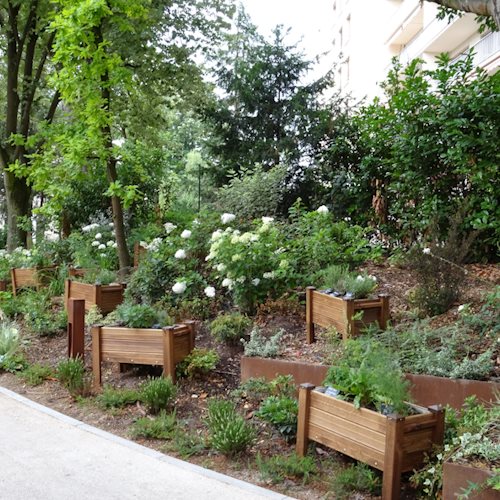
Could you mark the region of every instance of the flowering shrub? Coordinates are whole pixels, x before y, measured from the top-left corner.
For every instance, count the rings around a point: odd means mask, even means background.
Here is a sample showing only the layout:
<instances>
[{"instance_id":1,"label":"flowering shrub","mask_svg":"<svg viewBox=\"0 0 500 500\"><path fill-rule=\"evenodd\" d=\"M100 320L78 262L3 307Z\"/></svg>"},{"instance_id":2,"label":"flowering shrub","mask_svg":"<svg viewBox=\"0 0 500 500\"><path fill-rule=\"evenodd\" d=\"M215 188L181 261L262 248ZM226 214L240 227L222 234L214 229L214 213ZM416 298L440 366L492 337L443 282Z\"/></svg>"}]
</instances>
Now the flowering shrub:
<instances>
[{"instance_id":1,"label":"flowering shrub","mask_svg":"<svg viewBox=\"0 0 500 500\"><path fill-rule=\"evenodd\" d=\"M224 230L217 230L212 234L210 252L206 258L217 272L222 286L233 292L234 302L246 312L253 312L257 303L263 302L268 295L279 296L287 289L286 273L289 263L284 254L282 235L278 227L271 218L263 217L261 222L256 224L255 230L242 233L229 227Z\"/></svg>"}]
</instances>

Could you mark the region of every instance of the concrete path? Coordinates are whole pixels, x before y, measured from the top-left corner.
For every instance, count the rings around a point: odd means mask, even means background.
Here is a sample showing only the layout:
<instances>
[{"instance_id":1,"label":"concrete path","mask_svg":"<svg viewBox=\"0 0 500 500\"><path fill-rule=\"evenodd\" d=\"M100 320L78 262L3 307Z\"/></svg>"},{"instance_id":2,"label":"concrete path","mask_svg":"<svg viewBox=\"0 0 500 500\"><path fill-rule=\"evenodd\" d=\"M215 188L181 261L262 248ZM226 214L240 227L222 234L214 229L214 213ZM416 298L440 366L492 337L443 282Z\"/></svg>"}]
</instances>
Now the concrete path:
<instances>
[{"instance_id":1,"label":"concrete path","mask_svg":"<svg viewBox=\"0 0 500 500\"><path fill-rule=\"evenodd\" d=\"M40 405L0 386L0 500L76 500L91 499L116 500L139 499L143 500L186 499L192 500L257 499L284 499L288 497L173 458L83 423Z\"/></svg>"}]
</instances>

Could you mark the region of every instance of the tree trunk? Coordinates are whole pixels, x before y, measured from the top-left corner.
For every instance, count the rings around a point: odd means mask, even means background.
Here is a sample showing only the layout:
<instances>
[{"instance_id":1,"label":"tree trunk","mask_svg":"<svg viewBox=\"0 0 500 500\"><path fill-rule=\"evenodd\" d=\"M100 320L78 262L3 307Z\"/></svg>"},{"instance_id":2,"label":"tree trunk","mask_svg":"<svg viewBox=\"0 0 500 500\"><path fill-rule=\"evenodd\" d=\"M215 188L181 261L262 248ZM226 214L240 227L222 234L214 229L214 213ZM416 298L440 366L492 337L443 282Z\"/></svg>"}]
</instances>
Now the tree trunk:
<instances>
[{"instance_id":1,"label":"tree trunk","mask_svg":"<svg viewBox=\"0 0 500 500\"><path fill-rule=\"evenodd\" d=\"M500 29L500 0L427 0L435 3L457 10L484 16L489 16L493 18L498 29Z\"/></svg>"},{"instance_id":2,"label":"tree trunk","mask_svg":"<svg viewBox=\"0 0 500 500\"><path fill-rule=\"evenodd\" d=\"M31 214L31 189L26 183L25 179L18 179L12 172L4 171L4 180L6 197L7 213L7 250L10 252L19 246L26 246L27 240L27 231L20 227L20 222L19 217L29 217Z\"/></svg>"}]
</instances>

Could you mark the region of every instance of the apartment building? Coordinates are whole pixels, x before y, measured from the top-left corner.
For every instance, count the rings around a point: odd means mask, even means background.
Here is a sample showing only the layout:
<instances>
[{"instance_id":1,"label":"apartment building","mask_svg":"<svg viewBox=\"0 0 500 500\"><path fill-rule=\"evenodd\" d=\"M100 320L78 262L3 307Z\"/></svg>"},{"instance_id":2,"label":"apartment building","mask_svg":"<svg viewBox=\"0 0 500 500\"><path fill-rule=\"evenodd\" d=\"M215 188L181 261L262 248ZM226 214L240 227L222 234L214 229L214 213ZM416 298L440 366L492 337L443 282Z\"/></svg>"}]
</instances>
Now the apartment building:
<instances>
[{"instance_id":1,"label":"apartment building","mask_svg":"<svg viewBox=\"0 0 500 500\"><path fill-rule=\"evenodd\" d=\"M468 49L473 47L475 52L475 64L484 68L489 72L498 71L500 64L500 32L480 34L474 14L466 14L451 21L437 19L438 4L417 0L333 0L334 30L333 44L334 56L337 63L336 85L343 91L351 93L354 97L360 99L366 96L370 99L382 93L378 83L384 80L390 67L392 57L397 56L403 64L415 58L422 58L429 66L433 64L437 55L446 51L453 58L458 58Z\"/></svg>"}]
</instances>

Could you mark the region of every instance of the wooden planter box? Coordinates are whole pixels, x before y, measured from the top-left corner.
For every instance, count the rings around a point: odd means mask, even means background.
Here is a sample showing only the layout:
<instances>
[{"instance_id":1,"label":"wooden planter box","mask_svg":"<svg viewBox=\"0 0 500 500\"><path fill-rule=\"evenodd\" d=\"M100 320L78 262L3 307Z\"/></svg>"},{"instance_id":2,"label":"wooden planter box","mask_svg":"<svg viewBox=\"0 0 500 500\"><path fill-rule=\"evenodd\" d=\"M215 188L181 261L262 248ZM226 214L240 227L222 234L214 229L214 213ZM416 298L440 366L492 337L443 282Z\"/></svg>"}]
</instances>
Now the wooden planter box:
<instances>
[{"instance_id":1,"label":"wooden planter box","mask_svg":"<svg viewBox=\"0 0 500 500\"><path fill-rule=\"evenodd\" d=\"M88 311L93 306L97 306L102 314L106 314L114 310L117 306L123 302L125 288L126 284L97 285L78 282L73 280L67 279L65 282L65 304L66 310L69 299L81 299L85 300L85 310Z\"/></svg>"},{"instance_id":2,"label":"wooden planter box","mask_svg":"<svg viewBox=\"0 0 500 500\"><path fill-rule=\"evenodd\" d=\"M160 329L138 329L122 327L104 327L96 326L91 329L92 341L92 359L94 379L94 386L98 388L101 384L101 362L106 361L110 362L153 365L163 366L164 377L170 375L175 382L175 366L187 356L194 349L195 333L194 321L186 321L186 323Z\"/></svg>"},{"instance_id":3,"label":"wooden planter box","mask_svg":"<svg viewBox=\"0 0 500 500\"><path fill-rule=\"evenodd\" d=\"M431 452L433 445L442 445L444 432L444 411L439 407L415 407L423 413L404 417L394 414L386 416L368 409L355 409L352 403L343 401L314 390L315 386L311 384L302 384L299 391L299 408L296 452L301 457L306 453L309 439L320 443L383 471L383 485L382 498L386 500L399 499L401 474L422 466L425 452Z\"/></svg>"},{"instance_id":4,"label":"wooden planter box","mask_svg":"<svg viewBox=\"0 0 500 500\"><path fill-rule=\"evenodd\" d=\"M0 280L0 291L3 292L7 291L8 281L9 280Z\"/></svg>"},{"instance_id":5,"label":"wooden planter box","mask_svg":"<svg viewBox=\"0 0 500 500\"><path fill-rule=\"evenodd\" d=\"M56 268L54 265L53 267L41 268L11 268L11 279L13 296L16 296L18 289L30 287L38 289L44 285L44 278L47 273L55 272Z\"/></svg>"},{"instance_id":6,"label":"wooden planter box","mask_svg":"<svg viewBox=\"0 0 500 500\"><path fill-rule=\"evenodd\" d=\"M318 291L313 287L307 287L306 292L306 336L308 344L314 342L315 338L315 324L326 328L334 326L345 340L351 336L358 335L362 328L376 321L381 329L385 329L389 318L389 296L380 294L377 299L346 299L325 294ZM362 318L358 320L353 319L361 312L363 313Z\"/></svg>"},{"instance_id":7,"label":"wooden planter box","mask_svg":"<svg viewBox=\"0 0 500 500\"><path fill-rule=\"evenodd\" d=\"M485 483L493 474L490 470L477 468L471 465L451 462L445 462L443 465L443 500L455 500L459 494L468 488L470 483L474 483L480 485ZM471 500L498 500L500 493L490 488L473 493L467 498Z\"/></svg>"}]
</instances>

